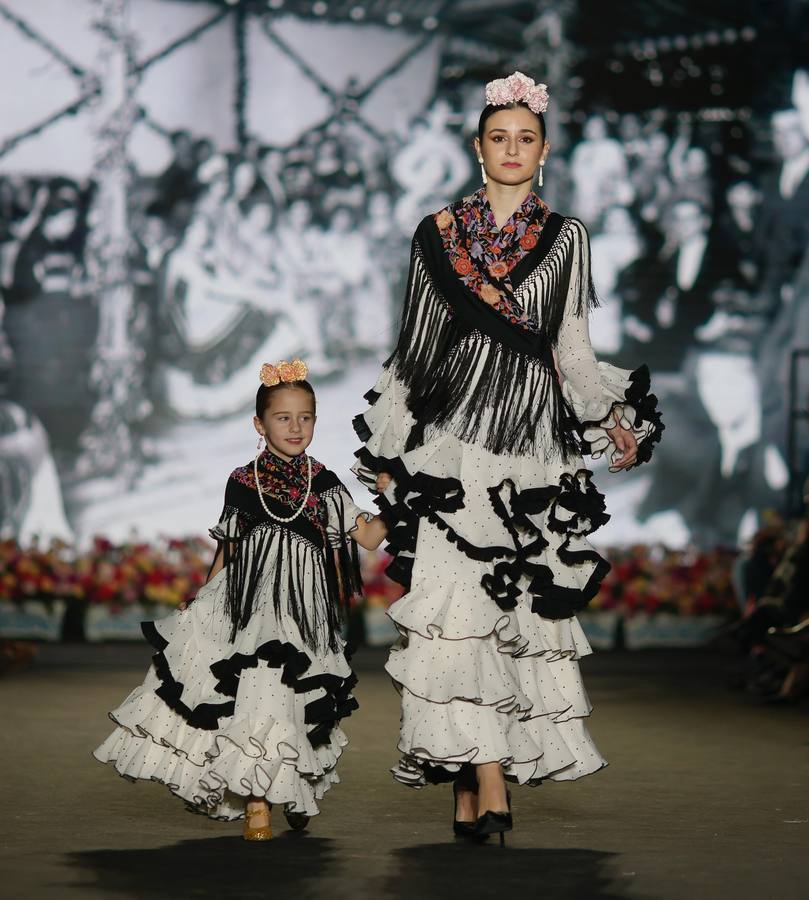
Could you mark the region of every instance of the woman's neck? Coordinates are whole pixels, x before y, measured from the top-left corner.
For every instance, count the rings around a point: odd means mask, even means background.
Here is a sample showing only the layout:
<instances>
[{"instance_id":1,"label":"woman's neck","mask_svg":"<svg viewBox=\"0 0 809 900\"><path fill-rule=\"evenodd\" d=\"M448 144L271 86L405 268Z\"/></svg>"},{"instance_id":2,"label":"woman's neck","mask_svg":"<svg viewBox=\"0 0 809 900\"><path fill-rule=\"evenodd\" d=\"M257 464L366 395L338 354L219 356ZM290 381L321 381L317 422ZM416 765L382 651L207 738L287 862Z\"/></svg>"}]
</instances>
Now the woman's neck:
<instances>
[{"instance_id":1,"label":"woman's neck","mask_svg":"<svg viewBox=\"0 0 809 900\"><path fill-rule=\"evenodd\" d=\"M515 185L507 185L489 180L485 189L490 207L495 219L498 228L502 227L520 207L531 192L532 186L531 180Z\"/></svg>"}]
</instances>

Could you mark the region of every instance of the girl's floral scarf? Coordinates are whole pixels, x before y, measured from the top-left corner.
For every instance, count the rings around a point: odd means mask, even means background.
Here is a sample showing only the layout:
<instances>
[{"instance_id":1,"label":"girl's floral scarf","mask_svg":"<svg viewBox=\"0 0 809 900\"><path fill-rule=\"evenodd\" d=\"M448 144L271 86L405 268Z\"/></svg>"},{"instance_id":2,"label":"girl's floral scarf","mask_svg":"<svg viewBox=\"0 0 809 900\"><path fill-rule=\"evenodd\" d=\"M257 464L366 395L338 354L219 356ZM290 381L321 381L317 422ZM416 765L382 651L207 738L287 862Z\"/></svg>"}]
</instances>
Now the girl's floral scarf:
<instances>
[{"instance_id":1,"label":"girl's floral scarf","mask_svg":"<svg viewBox=\"0 0 809 900\"><path fill-rule=\"evenodd\" d=\"M484 187L468 197L435 213L434 220L453 269L464 285L513 324L530 331L539 331L539 324L523 310L515 298L510 276L515 266L537 245L542 229L551 213L550 208L532 191L499 232Z\"/></svg>"},{"instance_id":2,"label":"girl's floral scarf","mask_svg":"<svg viewBox=\"0 0 809 900\"><path fill-rule=\"evenodd\" d=\"M278 509L278 515L289 515L300 506L307 489L307 453L301 453L288 462L266 448L258 459L258 472L261 491L268 506L272 500L289 508L288 512ZM326 467L312 457L312 488L306 506L301 514L316 527L326 543L326 523L328 514L322 499L316 491L315 478ZM254 468L252 463L235 470L230 477L252 489L256 490Z\"/></svg>"}]
</instances>

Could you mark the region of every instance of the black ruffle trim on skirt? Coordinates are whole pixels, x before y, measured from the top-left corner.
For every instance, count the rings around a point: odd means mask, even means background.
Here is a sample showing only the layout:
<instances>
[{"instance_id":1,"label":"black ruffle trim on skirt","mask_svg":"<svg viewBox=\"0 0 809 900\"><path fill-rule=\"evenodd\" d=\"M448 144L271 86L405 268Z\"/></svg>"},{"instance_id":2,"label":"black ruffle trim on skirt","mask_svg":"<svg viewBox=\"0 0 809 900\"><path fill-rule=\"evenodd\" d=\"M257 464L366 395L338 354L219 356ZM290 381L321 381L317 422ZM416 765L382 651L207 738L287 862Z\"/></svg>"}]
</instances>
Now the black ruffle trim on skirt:
<instances>
[{"instance_id":1,"label":"black ruffle trim on skirt","mask_svg":"<svg viewBox=\"0 0 809 900\"><path fill-rule=\"evenodd\" d=\"M297 693L305 693L321 689L325 692L323 696L307 703L304 712L306 725L314 726L306 732L312 746L316 747L329 742L331 732L340 720L350 715L359 705L350 693L358 681L354 673L345 678L327 673L302 678L311 665L311 657L289 643L273 640L260 645L252 654L236 653L211 665L210 670L217 680L216 691L233 699L217 703L202 703L192 708L181 700L185 685L174 678L164 654L168 641L159 633L153 621L140 623L145 639L158 651L152 656L156 674L161 683L154 693L192 727L202 730L216 730L219 726L219 719L233 716L240 675L244 669L257 667L262 661L269 668L282 668L282 682Z\"/></svg>"},{"instance_id":2,"label":"black ruffle trim on skirt","mask_svg":"<svg viewBox=\"0 0 809 900\"><path fill-rule=\"evenodd\" d=\"M592 473L585 469L562 474L559 484L519 491L509 478L489 491L493 511L502 521L511 538L512 545L481 547L472 544L456 532L438 513L463 509L464 489L459 479L434 477L421 473L411 475L400 458L376 457L363 446L355 454L362 466L375 474L387 471L395 481L393 502L383 494L376 495L375 501L388 530L387 549L394 559L385 571L389 577L410 590L419 519L424 517L434 525L470 559L495 563L493 570L482 577L481 586L503 611L514 609L523 590L518 583L523 575L529 577L533 612L550 619L569 618L584 609L597 593L601 582L610 570L610 564L594 550L570 550L570 543L575 537L589 534L607 521L604 498L592 482ZM548 527L554 532L567 535L557 552L561 564L571 566L591 562L596 567L583 588L564 587L554 584L552 568L536 560L549 543L528 516L549 510ZM366 442L372 434L363 415L354 418L354 428L361 441Z\"/></svg>"}]
</instances>

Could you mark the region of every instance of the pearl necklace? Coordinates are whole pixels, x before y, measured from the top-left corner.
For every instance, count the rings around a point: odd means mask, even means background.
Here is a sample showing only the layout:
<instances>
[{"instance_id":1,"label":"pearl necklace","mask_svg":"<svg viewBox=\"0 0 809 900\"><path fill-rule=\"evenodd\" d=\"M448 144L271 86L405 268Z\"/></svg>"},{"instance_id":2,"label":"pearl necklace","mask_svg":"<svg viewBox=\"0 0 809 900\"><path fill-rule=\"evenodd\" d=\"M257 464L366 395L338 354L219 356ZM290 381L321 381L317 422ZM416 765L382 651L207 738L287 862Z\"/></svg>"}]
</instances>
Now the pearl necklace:
<instances>
[{"instance_id":1,"label":"pearl necklace","mask_svg":"<svg viewBox=\"0 0 809 900\"><path fill-rule=\"evenodd\" d=\"M294 514L288 517L284 517L278 516L271 512L265 501L259 480L258 462L263 450L256 457L254 461L254 473L257 492L262 506L267 515L275 521L282 523L288 523L293 521L300 516L307 504L311 493L312 477L312 469L311 458L307 456L308 473L306 494L301 505Z\"/></svg>"}]
</instances>

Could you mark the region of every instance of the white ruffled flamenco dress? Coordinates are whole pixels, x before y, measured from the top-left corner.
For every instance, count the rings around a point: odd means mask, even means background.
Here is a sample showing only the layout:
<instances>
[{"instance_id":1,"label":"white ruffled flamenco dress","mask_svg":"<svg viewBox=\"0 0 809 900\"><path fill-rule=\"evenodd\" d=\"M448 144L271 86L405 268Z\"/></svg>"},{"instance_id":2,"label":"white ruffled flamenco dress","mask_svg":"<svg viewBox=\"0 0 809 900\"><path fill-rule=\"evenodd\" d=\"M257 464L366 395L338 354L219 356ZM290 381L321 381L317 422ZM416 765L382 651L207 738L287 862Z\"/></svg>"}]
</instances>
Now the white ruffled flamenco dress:
<instances>
[{"instance_id":1,"label":"white ruffled flamenco dress","mask_svg":"<svg viewBox=\"0 0 809 900\"><path fill-rule=\"evenodd\" d=\"M409 299L400 344L367 398L371 405L354 423L363 444L353 471L371 488L378 472L390 472L394 481L376 500L389 530L390 576L407 586L407 593L388 610L402 638L391 650L386 668L401 695L400 761L392 771L397 781L416 787L457 778L461 765L500 762L508 780L524 784L578 779L607 765L585 727L592 708L577 663L592 650L575 615L592 599L609 567L587 540L587 535L606 521L605 506L578 451L566 456L558 448L560 410L574 414L579 448L595 457L618 455L607 432L617 421L633 431L639 443L638 462L648 459L662 428L646 367L632 372L596 362L589 341L586 315L577 314L577 285L588 278L575 275L587 263L585 231L575 220L566 220L554 246L561 255L578 252L554 349L563 388L552 365L540 359L508 359L509 350L478 329L451 336L452 350L433 366L419 341L448 342L434 335L455 327L463 307L450 308L436 288L438 266L425 263L427 236L415 235ZM521 406L546 395L533 444L523 453L488 450L494 431L487 426L500 415L498 427L503 433L502 407L484 409L472 435L468 411L449 388L442 402L453 410L440 421L420 425L407 384L410 349L438 383L459 383L466 396L474 396L483 379L499 377L495 367L520 366L500 396L518 418ZM535 315L542 312L538 303L531 309L530 278L518 296Z\"/></svg>"},{"instance_id":2,"label":"white ruffled flamenco dress","mask_svg":"<svg viewBox=\"0 0 809 900\"><path fill-rule=\"evenodd\" d=\"M336 548L342 548L345 565L338 577L352 580L350 533L361 513L341 484L319 494L328 512L328 547L321 553L312 540L266 519L259 524L241 510L227 507L212 536L239 548L231 565L248 573L255 561L262 566L249 620L234 636L227 603L228 573L226 566L201 588L189 608L156 622L143 622L144 634L156 650L145 680L109 715L117 727L93 754L100 762L110 763L125 779L150 779L163 784L195 810L224 821L243 817L247 797L261 797L292 812L312 816L318 813L318 802L339 778L335 767L348 741L338 722L358 706L350 691L356 683L339 633L334 634L331 649L324 640L317 648L302 635L300 610L286 600L294 592L314 625L336 571L328 571L328 556Z\"/></svg>"}]
</instances>

